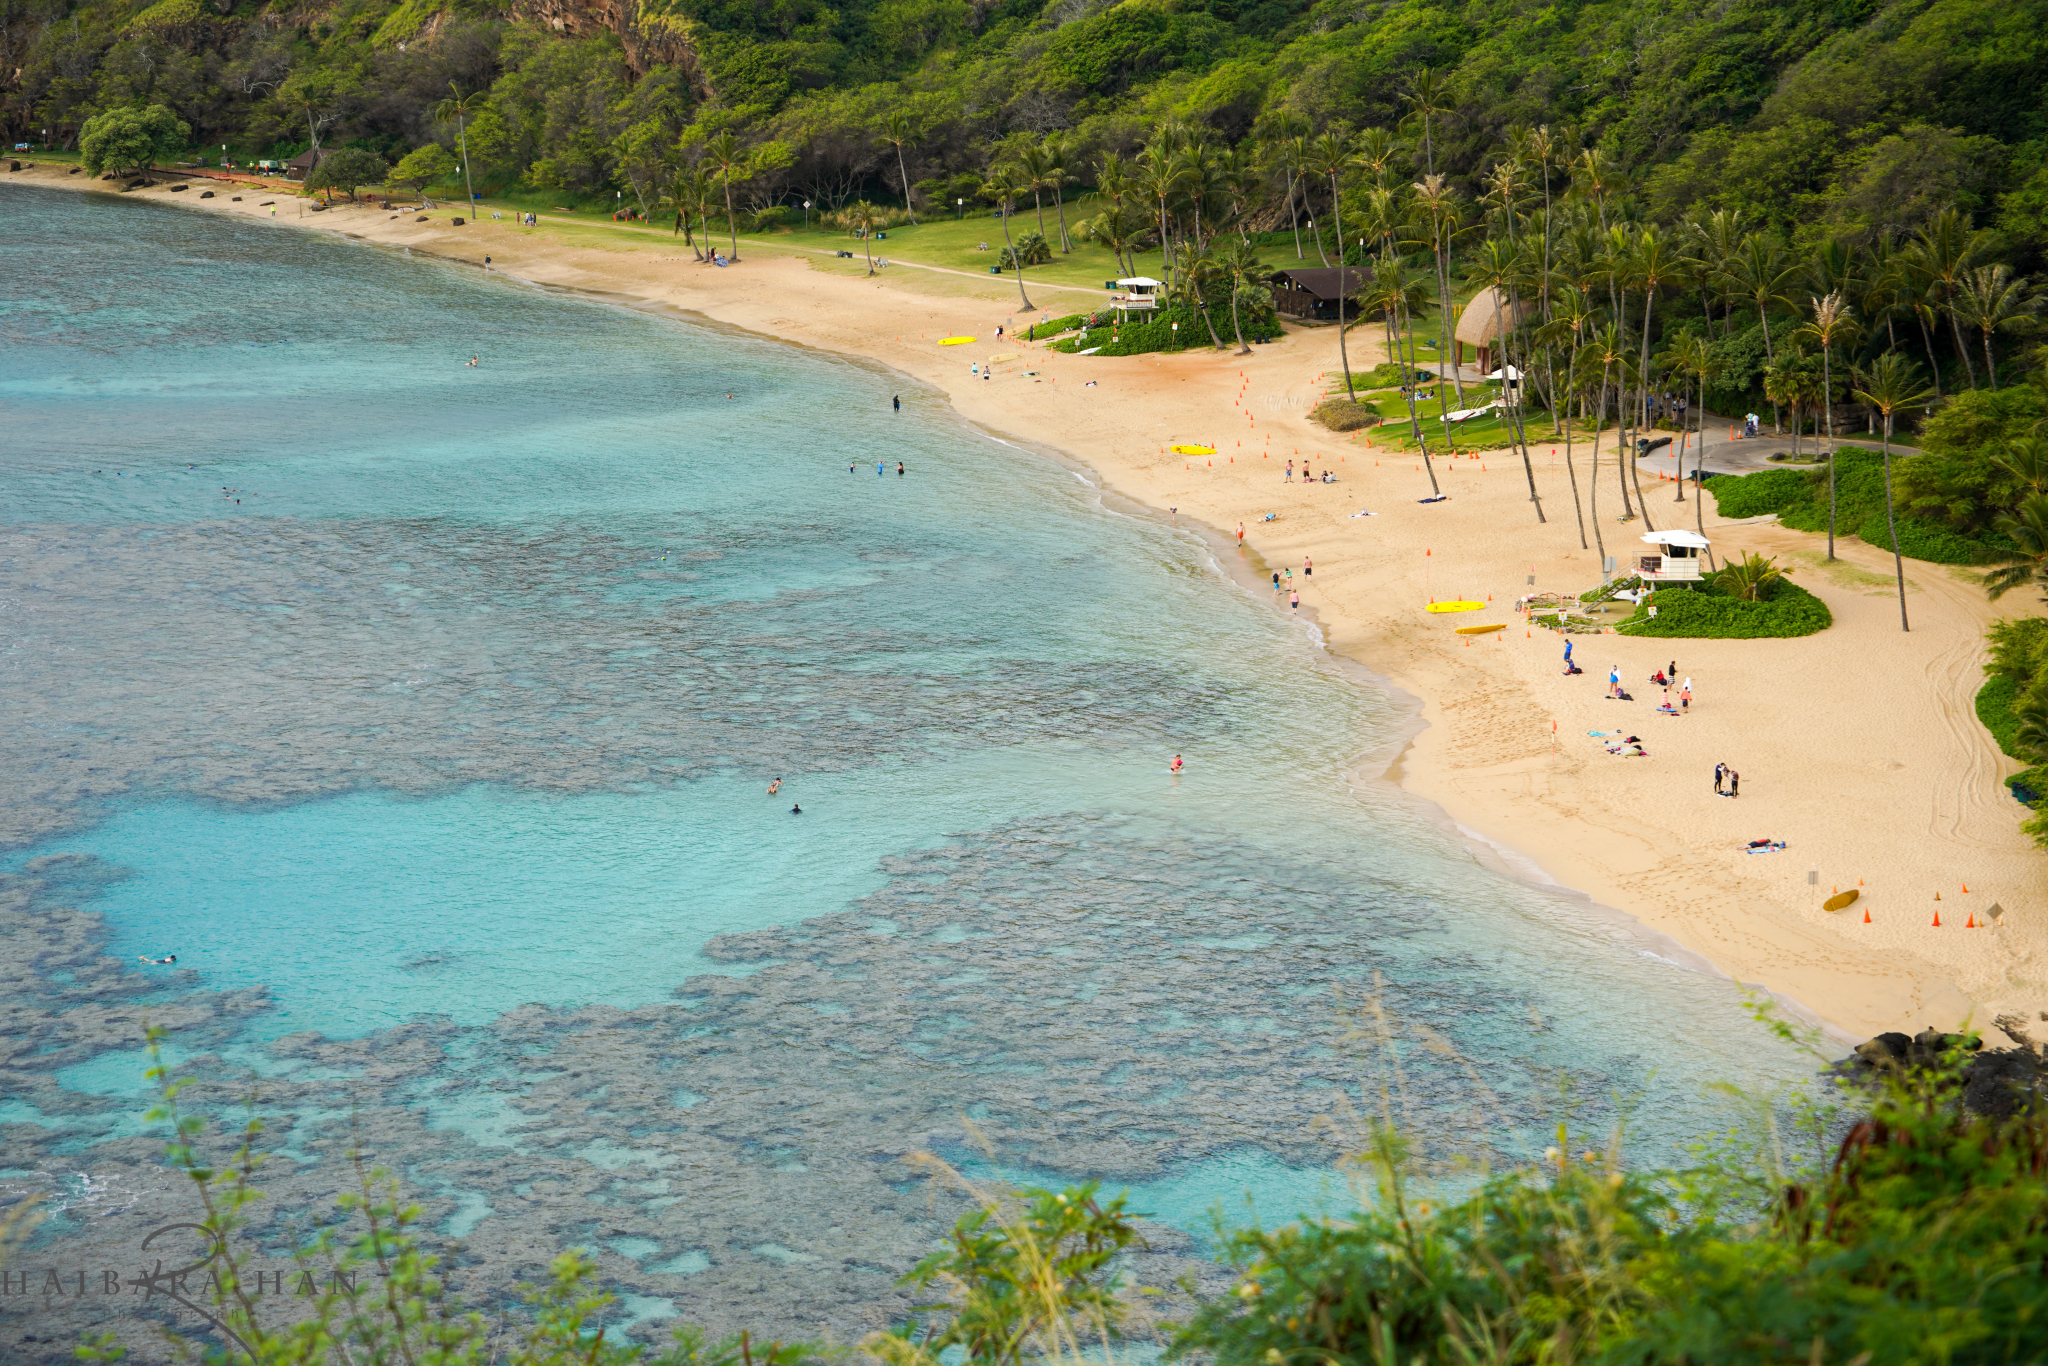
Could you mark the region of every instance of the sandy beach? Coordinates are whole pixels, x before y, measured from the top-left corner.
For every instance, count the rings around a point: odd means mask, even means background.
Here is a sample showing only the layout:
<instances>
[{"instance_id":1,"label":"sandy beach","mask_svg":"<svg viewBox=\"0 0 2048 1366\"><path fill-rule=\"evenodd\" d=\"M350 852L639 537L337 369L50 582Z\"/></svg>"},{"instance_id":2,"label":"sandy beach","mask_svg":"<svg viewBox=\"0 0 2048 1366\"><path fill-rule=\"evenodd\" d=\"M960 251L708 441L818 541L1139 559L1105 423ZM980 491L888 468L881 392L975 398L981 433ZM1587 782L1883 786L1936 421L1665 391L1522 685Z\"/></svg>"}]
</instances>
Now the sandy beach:
<instances>
[{"instance_id":1,"label":"sandy beach","mask_svg":"<svg viewBox=\"0 0 2048 1366\"><path fill-rule=\"evenodd\" d=\"M1209 350L1129 358L1059 356L994 335L1038 317L1017 312L1014 282L898 263L868 280L863 262L747 239L733 268L703 267L664 230L485 220L454 228L444 208L423 223L364 204L304 215L292 194L203 184L181 194L162 186L133 193L195 209L275 221L471 262L529 281L678 308L771 337L876 361L919 381L988 431L1067 453L1117 492L1243 541L1246 571L1292 570L1302 609L1330 648L1420 699L1421 729L1388 774L1473 836L1476 855L1584 893L1684 945L1727 974L1796 1002L1840 1039L1972 1022L2002 1045L1994 1020L2048 1021L2048 881L1999 778L2016 769L1974 717L1987 622L2031 607L2024 593L1992 605L1970 572L1908 561L1911 634L1900 633L1889 556L1852 539L1829 566L1823 539L1765 522L1727 522L1706 502L1704 526L1722 560L1750 550L1778 556L1835 614L1831 630L1796 640L1680 641L1577 636L1578 677L1562 675L1560 636L1525 628L1513 605L1529 589L1580 592L1600 580L1598 551L1582 549L1562 459L1539 447L1536 476L1549 522L1537 524L1519 460L1503 451L1437 462L1448 502L1420 504L1431 488L1417 461L1327 432L1307 419L1338 359L1334 329L1299 330L1244 357ZM1671 661L1695 684L1691 715L1660 716L1650 674ZM1643 470L1655 525L1693 525L1695 507ZM1608 553L1634 555L1643 524L1616 522L1610 461L1602 502ZM112 191L47 163L3 177L9 183ZM1036 305L1057 315L1086 306L1092 292L1026 282ZM1611 757L1588 731L1641 735L1648 757ZM1491 601L1487 612L1434 617L1425 604L1452 596ZM1283 482L1287 460L1336 472L1336 484ZM1350 339L1354 369L1379 359L1368 327ZM1740 798L1714 794L1716 762L1740 771ZM1830 915L1820 905L1836 888L1863 892L1851 909ZM1605 699L1609 667L1618 666L1634 702ZM1750 855L1742 846L1764 836L1790 844L1783 852ZM1175 442L1214 445L1214 458L1170 453ZM1453 629L1474 622L1508 628L1476 639Z\"/></svg>"}]
</instances>

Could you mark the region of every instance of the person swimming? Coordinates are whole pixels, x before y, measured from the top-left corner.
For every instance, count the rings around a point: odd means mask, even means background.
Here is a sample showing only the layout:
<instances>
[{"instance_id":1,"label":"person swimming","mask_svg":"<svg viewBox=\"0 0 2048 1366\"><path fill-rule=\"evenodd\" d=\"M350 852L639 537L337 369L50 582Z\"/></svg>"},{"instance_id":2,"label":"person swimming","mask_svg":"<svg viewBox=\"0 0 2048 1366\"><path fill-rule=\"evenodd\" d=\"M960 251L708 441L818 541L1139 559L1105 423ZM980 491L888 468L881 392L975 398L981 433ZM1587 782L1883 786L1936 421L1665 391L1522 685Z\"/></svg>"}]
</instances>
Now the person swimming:
<instances>
[{"instance_id":1,"label":"person swimming","mask_svg":"<svg viewBox=\"0 0 2048 1366\"><path fill-rule=\"evenodd\" d=\"M1177 774L1183 769L1183 760L1181 756L1176 754L1173 759L1170 766L1170 772Z\"/></svg>"},{"instance_id":2,"label":"person swimming","mask_svg":"<svg viewBox=\"0 0 2048 1366\"><path fill-rule=\"evenodd\" d=\"M768 795L775 795L779 790L781 781L778 777L773 779L767 789Z\"/></svg>"},{"instance_id":3,"label":"person swimming","mask_svg":"<svg viewBox=\"0 0 2048 1366\"><path fill-rule=\"evenodd\" d=\"M146 956L140 956L138 961L145 964L154 965L163 965L174 964L177 960L175 955L168 955L160 958L154 958Z\"/></svg>"},{"instance_id":4,"label":"person swimming","mask_svg":"<svg viewBox=\"0 0 2048 1366\"><path fill-rule=\"evenodd\" d=\"M800 804L793 804L791 810L790 814L802 814Z\"/></svg>"}]
</instances>

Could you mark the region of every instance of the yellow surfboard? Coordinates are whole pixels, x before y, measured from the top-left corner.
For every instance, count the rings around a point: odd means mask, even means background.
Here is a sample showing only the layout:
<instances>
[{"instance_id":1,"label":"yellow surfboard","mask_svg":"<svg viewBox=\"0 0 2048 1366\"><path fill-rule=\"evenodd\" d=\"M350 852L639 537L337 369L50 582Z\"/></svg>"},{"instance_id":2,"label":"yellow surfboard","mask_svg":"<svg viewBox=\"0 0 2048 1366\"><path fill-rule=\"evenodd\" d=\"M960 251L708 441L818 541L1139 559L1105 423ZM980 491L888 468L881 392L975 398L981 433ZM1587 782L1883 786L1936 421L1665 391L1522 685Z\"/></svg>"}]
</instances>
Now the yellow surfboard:
<instances>
[{"instance_id":1,"label":"yellow surfboard","mask_svg":"<svg viewBox=\"0 0 2048 1366\"><path fill-rule=\"evenodd\" d=\"M1479 610L1486 606L1484 602L1468 601L1446 601L1428 604L1426 610L1431 613L1453 613Z\"/></svg>"},{"instance_id":2,"label":"yellow surfboard","mask_svg":"<svg viewBox=\"0 0 2048 1366\"><path fill-rule=\"evenodd\" d=\"M1823 909L1829 912L1835 912L1846 908L1856 902L1860 896L1860 891L1855 888L1831 897L1823 903Z\"/></svg>"},{"instance_id":3,"label":"yellow surfboard","mask_svg":"<svg viewBox=\"0 0 2048 1366\"><path fill-rule=\"evenodd\" d=\"M938 343L943 346L951 346L971 343L977 340L974 336L957 336L943 339Z\"/></svg>"},{"instance_id":4,"label":"yellow surfboard","mask_svg":"<svg viewBox=\"0 0 2048 1366\"><path fill-rule=\"evenodd\" d=\"M1481 635L1504 630L1506 624L1496 624L1492 625L1471 626L1456 628L1456 633L1468 635Z\"/></svg>"},{"instance_id":5,"label":"yellow surfboard","mask_svg":"<svg viewBox=\"0 0 2048 1366\"><path fill-rule=\"evenodd\" d=\"M1216 453L1216 448L1192 444L1177 444L1170 447L1171 451L1187 455L1199 455L1208 456Z\"/></svg>"}]
</instances>

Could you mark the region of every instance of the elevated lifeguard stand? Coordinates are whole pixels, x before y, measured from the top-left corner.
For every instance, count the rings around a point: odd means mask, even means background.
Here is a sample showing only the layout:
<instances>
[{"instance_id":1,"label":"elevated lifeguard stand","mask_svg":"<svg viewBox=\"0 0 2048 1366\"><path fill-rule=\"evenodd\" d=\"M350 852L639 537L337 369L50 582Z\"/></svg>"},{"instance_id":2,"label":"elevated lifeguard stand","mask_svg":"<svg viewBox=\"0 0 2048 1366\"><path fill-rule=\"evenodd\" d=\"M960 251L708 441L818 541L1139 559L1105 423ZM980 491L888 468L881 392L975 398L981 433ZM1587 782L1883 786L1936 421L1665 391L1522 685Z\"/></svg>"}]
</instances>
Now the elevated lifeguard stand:
<instances>
[{"instance_id":1,"label":"elevated lifeguard stand","mask_svg":"<svg viewBox=\"0 0 2048 1366\"><path fill-rule=\"evenodd\" d=\"M1637 571L1646 583L1696 583L1702 580L1702 556L1710 547L1710 542L1698 533L1688 530L1677 529L1645 533L1641 541L1658 548L1659 553L1641 555Z\"/></svg>"},{"instance_id":2,"label":"elevated lifeguard stand","mask_svg":"<svg viewBox=\"0 0 2048 1366\"><path fill-rule=\"evenodd\" d=\"M1113 286L1127 292L1112 299L1112 308L1127 315L1132 312L1152 311L1158 307L1158 291L1164 288L1164 282L1148 277L1130 277L1116 280Z\"/></svg>"}]
</instances>

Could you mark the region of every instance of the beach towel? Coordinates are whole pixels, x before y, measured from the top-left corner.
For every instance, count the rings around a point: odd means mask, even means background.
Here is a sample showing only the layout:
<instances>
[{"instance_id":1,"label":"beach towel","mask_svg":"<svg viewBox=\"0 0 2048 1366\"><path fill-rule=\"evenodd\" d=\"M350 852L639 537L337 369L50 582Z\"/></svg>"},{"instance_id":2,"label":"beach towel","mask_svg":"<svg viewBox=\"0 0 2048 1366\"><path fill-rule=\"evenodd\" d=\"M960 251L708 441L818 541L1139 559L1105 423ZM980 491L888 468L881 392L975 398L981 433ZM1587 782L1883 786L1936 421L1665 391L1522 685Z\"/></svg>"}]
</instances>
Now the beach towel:
<instances>
[{"instance_id":1,"label":"beach towel","mask_svg":"<svg viewBox=\"0 0 2048 1366\"><path fill-rule=\"evenodd\" d=\"M1362 510L1351 515L1351 519L1375 516L1379 514L1366 510Z\"/></svg>"},{"instance_id":2,"label":"beach towel","mask_svg":"<svg viewBox=\"0 0 2048 1366\"><path fill-rule=\"evenodd\" d=\"M1448 495L1439 494L1434 496L1417 500L1420 504L1430 504L1448 500Z\"/></svg>"},{"instance_id":3,"label":"beach towel","mask_svg":"<svg viewBox=\"0 0 2048 1366\"><path fill-rule=\"evenodd\" d=\"M1744 852L1748 854L1775 852L1784 850L1787 846L1787 841L1774 841L1767 839L1752 841L1745 847Z\"/></svg>"}]
</instances>

